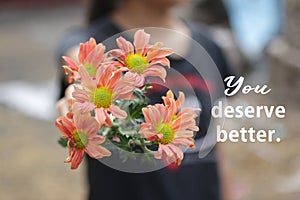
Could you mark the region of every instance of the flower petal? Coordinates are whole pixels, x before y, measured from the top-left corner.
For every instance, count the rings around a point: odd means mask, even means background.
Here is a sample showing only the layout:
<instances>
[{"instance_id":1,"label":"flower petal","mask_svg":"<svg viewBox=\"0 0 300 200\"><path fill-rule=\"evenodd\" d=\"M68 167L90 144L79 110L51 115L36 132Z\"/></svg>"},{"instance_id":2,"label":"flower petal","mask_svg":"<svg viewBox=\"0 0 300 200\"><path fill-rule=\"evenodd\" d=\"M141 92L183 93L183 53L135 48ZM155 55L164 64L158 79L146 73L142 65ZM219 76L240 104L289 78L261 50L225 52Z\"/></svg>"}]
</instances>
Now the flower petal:
<instances>
[{"instance_id":1,"label":"flower petal","mask_svg":"<svg viewBox=\"0 0 300 200\"><path fill-rule=\"evenodd\" d=\"M176 138L187 137L192 138L194 136L194 132L190 130L180 130L176 131Z\"/></svg>"},{"instance_id":2,"label":"flower petal","mask_svg":"<svg viewBox=\"0 0 300 200\"><path fill-rule=\"evenodd\" d=\"M90 38L88 42L82 43L80 45L79 53L78 58L80 63L84 63L84 62L86 58L90 53L96 46L96 42L94 38Z\"/></svg>"},{"instance_id":3,"label":"flower petal","mask_svg":"<svg viewBox=\"0 0 300 200\"><path fill-rule=\"evenodd\" d=\"M153 65L149 67L141 74L144 76L156 76L160 77L165 83L166 74L166 70L162 67L157 65Z\"/></svg>"},{"instance_id":4,"label":"flower petal","mask_svg":"<svg viewBox=\"0 0 300 200\"><path fill-rule=\"evenodd\" d=\"M107 112L104 108L96 108L95 111L95 116L101 127L104 123L107 126L111 127L112 126L112 122Z\"/></svg>"},{"instance_id":5,"label":"flower petal","mask_svg":"<svg viewBox=\"0 0 300 200\"><path fill-rule=\"evenodd\" d=\"M74 71L78 71L79 68L75 61L74 62L71 58L64 56L63 57L64 61L66 62L68 67L72 70Z\"/></svg>"},{"instance_id":6,"label":"flower petal","mask_svg":"<svg viewBox=\"0 0 300 200\"><path fill-rule=\"evenodd\" d=\"M84 61L84 63L89 63L96 67L98 67L103 61L104 63L104 61L106 57L105 50L105 46L101 43L97 45L89 54Z\"/></svg>"},{"instance_id":7,"label":"flower petal","mask_svg":"<svg viewBox=\"0 0 300 200\"><path fill-rule=\"evenodd\" d=\"M139 134L140 134L145 138L148 140L151 140L148 138L151 138L157 134L154 131L152 127L150 127L148 123L142 123L140 126Z\"/></svg>"},{"instance_id":8,"label":"flower petal","mask_svg":"<svg viewBox=\"0 0 300 200\"><path fill-rule=\"evenodd\" d=\"M184 156L183 157L183 152L179 147L174 145L175 144L170 144L168 145L169 147L173 152L174 154L175 152L176 157L181 160L182 160Z\"/></svg>"},{"instance_id":9,"label":"flower petal","mask_svg":"<svg viewBox=\"0 0 300 200\"><path fill-rule=\"evenodd\" d=\"M84 150L80 150L74 149L71 156L71 169L77 169L80 164L81 163L84 156Z\"/></svg>"},{"instance_id":10,"label":"flower petal","mask_svg":"<svg viewBox=\"0 0 300 200\"><path fill-rule=\"evenodd\" d=\"M113 100L115 100L119 98L126 100L128 100L132 99L133 96L132 91L137 87L133 86L135 85L129 84L126 82L122 80L123 81L119 81L116 85L113 91Z\"/></svg>"},{"instance_id":11,"label":"flower petal","mask_svg":"<svg viewBox=\"0 0 300 200\"><path fill-rule=\"evenodd\" d=\"M73 91L72 96L75 100L76 101L82 103L87 102L85 101L89 101L89 97L88 96L87 91L86 91L82 89L77 88L79 87L74 86L74 93Z\"/></svg>"},{"instance_id":12,"label":"flower petal","mask_svg":"<svg viewBox=\"0 0 300 200\"><path fill-rule=\"evenodd\" d=\"M106 86L107 88L113 90L118 83L120 80L121 82L122 73L124 73L120 70L112 72L112 74L110 78L108 80Z\"/></svg>"},{"instance_id":13,"label":"flower petal","mask_svg":"<svg viewBox=\"0 0 300 200\"><path fill-rule=\"evenodd\" d=\"M101 144L105 141L105 137L104 137L100 135L95 134L97 135L90 135L88 136L89 142L97 144Z\"/></svg>"},{"instance_id":14,"label":"flower petal","mask_svg":"<svg viewBox=\"0 0 300 200\"><path fill-rule=\"evenodd\" d=\"M127 84L131 84L136 87L140 87L144 85L145 79L144 77L139 75L140 74L134 73L133 73L129 71L130 72L126 72L126 74L124 76L123 81L127 83Z\"/></svg>"},{"instance_id":15,"label":"flower petal","mask_svg":"<svg viewBox=\"0 0 300 200\"><path fill-rule=\"evenodd\" d=\"M105 112L103 108L96 108L95 111L95 116L101 127L104 123L105 125L106 117L106 116L104 112Z\"/></svg>"},{"instance_id":16,"label":"flower petal","mask_svg":"<svg viewBox=\"0 0 300 200\"><path fill-rule=\"evenodd\" d=\"M162 146L161 148L162 144L159 144L159 146L158 151L154 153L154 157L157 159L162 159L162 155L163 153L162 148L163 150Z\"/></svg>"},{"instance_id":17,"label":"flower petal","mask_svg":"<svg viewBox=\"0 0 300 200\"><path fill-rule=\"evenodd\" d=\"M149 107L145 107L147 108L142 108L142 112L146 122L148 123L152 123L152 119L149 112L150 112L150 111Z\"/></svg>"},{"instance_id":18,"label":"flower petal","mask_svg":"<svg viewBox=\"0 0 300 200\"><path fill-rule=\"evenodd\" d=\"M111 105L110 108L111 113L116 117L121 119L125 119L127 117L127 113L123 110L121 110L118 106L114 105Z\"/></svg>"},{"instance_id":19,"label":"flower petal","mask_svg":"<svg viewBox=\"0 0 300 200\"><path fill-rule=\"evenodd\" d=\"M77 128L77 130L82 130L88 134L88 136L92 135L96 135L98 131L100 128L100 126L96 119L93 117L91 117L89 113L87 114L83 114L75 113L74 116L74 122Z\"/></svg>"},{"instance_id":20,"label":"flower petal","mask_svg":"<svg viewBox=\"0 0 300 200\"><path fill-rule=\"evenodd\" d=\"M98 159L104 157L111 156L111 152L105 148L99 145L92 143L93 144L89 144L86 148L85 151L93 158Z\"/></svg>"},{"instance_id":21,"label":"flower petal","mask_svg":"<svg viewBox=\"0 0 300 200\"><path fill-rule=\"evenodd\" d=\"M176 138L172 141L172 145L173 144L177 146L182 146L186 147L193 148L195 147L194 143L194 139L189 137L184 137L182 138Z\"/></svg>"},{"instance_id":22,"label":"flower petal","mask_svg":"<svg viewBox=\"0 0 300 200\"><path fill-rule=\"evenodd\" d=\"M77 102L75 101L73 105L73 112L76 112L85 113L89 112L95 108L95 105L93 103L89 102L82 102L84 103Z\"/></svg>"},{"instance_id":23,"label":"flower petal","mask_svg":"<svg viewBox=\"0 0 300 200\"><path fill-rule=\"evenodd\" d=\"M165 58L160 58L152 59L150 63L150 65L155 65L160 64L164 66L168 66L166 67L170 68L170 62L168 58L164 57Z\"/></svg>"},{"instance_id":24,"label":"flower petal","mask_svg":"<svg viewBox=\"0 0 300 200\"><path fill-rule=\"evenodd\" d=\"M119 49L114 49L110 51L109 50L109 54L124 65L125 63L126 56L123 50Z\"/></svg>"},{"instance_id":25,"label":"flower petal","mask_svg":"<svg viewBox=\"0 0 300 200\"><path fill-rule=\"evenodd\" d=\"M83 87L87 88L92 91L96 89L96 84L91 78L88 73L86 69L81 65L79 69L79 73L81 77L81 80Z\"/></svg>"},{"instance_id":26,"label":"flower petal","mask_svg":"<svg viewBox=\"0 0 300 200\"><path fill-rule=\"evenodd\" d=\"M179 94L178 99L177 97L176 104L177 110L179 110L184 102L185 101L185 97L184 93L180 91Z\"/></svg>"},{"instance_id":27,"label":"flower petal","mask_svg":"<svg viewBox=\"0 0 300 200\"><path fill-rule=\"evenodd\" d=\"M132 44L121 36L122 37L120 37L116 39L117 43L117 45L122 51L123 49L124 54L126 55L134 53L134 48Z\"/></svg>"},{"instance_id":28,"label":"flower petal","mask_svg":"<svg viewBox=\"0 0 300 200\"><path fill-rule=\"evenodd\" d=\"M172 128L175 130L185 130L198 131L199 129L198 125L197 127L196 124L196 123L193 117L192 117L188 114L184 114L186 115L182 115L172 122Z\"/></svg>"},{"instance_id":29,"label":"flower petal","mask_svg":"<svg viewBox=\"0 0 300 200\"><path fill-rule=\"evenodd\" d=\"M58 118L57 118L55 122L56 127L57 127L64 136L67 137L71 136L73 131L76 129L73 123L65 117L63 116Z\"/></svg>"},{"instance_id":30,"label":"flower petal","mask_svg":"<svg viewBox=\"0 0 300 200\"><path fill-rule=\"evenodd\" d=\"M134 36L134 43L133 41L135 48L135 53L138 54L142 55L143 51L144 53L144 48L148 45L150 38L150 34L145 33L144 30L140 30L136 31L136 32Z\"/></svg>"},{"instance_id":31,"label":"flower petal","mask_svg":"<svg viewBox=\"0 0 300 200\"><path fill-rule=\"evenodd\" d=\"M158 48L153 50L149 49L149 51L147 55L147 61L150 62L155 59L163 58L172 54L173 53L172 49L168 48Z\"/></svg>"}]
</instances>

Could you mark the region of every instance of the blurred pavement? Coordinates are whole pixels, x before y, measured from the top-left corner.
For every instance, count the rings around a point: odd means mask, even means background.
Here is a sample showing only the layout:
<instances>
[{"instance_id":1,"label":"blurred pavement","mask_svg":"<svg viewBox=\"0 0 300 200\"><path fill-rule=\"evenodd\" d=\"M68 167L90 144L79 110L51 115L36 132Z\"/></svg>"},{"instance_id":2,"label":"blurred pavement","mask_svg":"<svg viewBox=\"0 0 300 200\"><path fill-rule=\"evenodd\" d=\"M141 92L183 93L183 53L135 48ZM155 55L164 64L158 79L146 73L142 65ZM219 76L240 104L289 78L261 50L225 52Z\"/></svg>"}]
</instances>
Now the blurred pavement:
<instances>
[{"instance_id":1,"label":"blurred pavement","mask_svg":"<svg viewBox=\"0 0 300 200\"><path fill-rule=\"evenodd\" d=\"M1 91L0 100L0 159L0 199L7 200L16 200L20 199L33 200L68 200L85 199L86 193L84 165L75 171L71 171L68 164L64 164L63 160L67 157L67 150L57 145L57 140L60 135L54 125L55 109L54 104L56 96L56 65L54 56L55 50L62 35L70 26L81 23L83 12L77 7L60 8L52 7L48 8L36 8L21 10L0 11L0 87ZM29 117L18 112L19 109L41 119Z\"/></svg>"}]
</instances>

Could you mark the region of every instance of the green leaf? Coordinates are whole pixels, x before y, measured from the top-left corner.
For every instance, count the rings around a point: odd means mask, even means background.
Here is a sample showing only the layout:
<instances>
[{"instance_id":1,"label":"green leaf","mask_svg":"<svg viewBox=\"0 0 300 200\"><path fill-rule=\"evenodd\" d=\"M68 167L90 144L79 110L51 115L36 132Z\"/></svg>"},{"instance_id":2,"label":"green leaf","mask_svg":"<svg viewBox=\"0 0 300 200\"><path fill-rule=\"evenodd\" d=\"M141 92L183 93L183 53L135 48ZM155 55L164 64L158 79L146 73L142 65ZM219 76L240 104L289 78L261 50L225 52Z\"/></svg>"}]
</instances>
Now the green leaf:
<instances>
[{"instance_id":1,"label":"green leaf","mask_svg":"<svg viewBox=\"0 0 300 200\"><path fill-rule=\"evenodd\" d=\"M63 139L62 137L58 139L58 143L63 147L67 147L68 139L64 138Z\"/></svg>"}]
</instances>

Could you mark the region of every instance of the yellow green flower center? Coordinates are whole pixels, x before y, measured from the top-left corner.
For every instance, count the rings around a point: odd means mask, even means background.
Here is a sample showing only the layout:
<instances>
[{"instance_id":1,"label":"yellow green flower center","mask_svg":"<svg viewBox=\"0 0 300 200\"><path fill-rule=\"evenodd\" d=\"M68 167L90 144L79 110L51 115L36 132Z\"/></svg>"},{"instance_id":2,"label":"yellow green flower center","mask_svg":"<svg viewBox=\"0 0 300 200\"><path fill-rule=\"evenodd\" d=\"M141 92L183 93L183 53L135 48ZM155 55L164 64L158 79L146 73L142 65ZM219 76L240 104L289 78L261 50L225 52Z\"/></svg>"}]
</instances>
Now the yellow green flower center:
<instances>
[{"instance_id":1,"label":"yellow green flower center","mask_svg":"<svg viewBox=\"0 0 300 200\"><path fill-rule=\"evenodd\" d=\"M172 121L173 121L177 119L177 115L176 114L172 117Z\"/></svg>"},{"instance_id":2,"label":"yellow green flower center","mask_svg":"<svg viewBox=\"0 0 300 200\"><path fill-rule=\"evenodd\" d=\"M109 108L111 106L112 102L112 91L106 88L102 87L101 88L97 88L95 91L90 94L90 100L95 104L97 108Z\"/></svg>"},{"instance_id":3,"label":"yellow green flower center","mask_svg":"<svg viewBox=\"0 0 300 200\"><path fill-rule=\"evenodd\" d=\"M88 138L86 133L82 131L74 131L73 134L74 141L76 145L75 148L78 149L83 149L87 146L88 142Z\"/></svg>"},{"instance_id":4,"label":"yellow green flower center","mask_svg":"<svg viewBox=\"0 0 300 200\"><path fill-rule=\"evenodd\" d=\"M168 144L172 142L175 136L174 130L172 128L169 124L165 123L161 123L159 124L155 127L155 131L157 134L161 134L164 136L158 141L163 144Z\"/></svg>"},{"instance_id":5,"label":"yellow green flower center","mask_svg":"<svg viewBox=\"0 0 300 200\"><path fill-rule=\"evenodd\" d=\"M146 57L143 56L138 54L132 54L127 57L125 61L126 65L132 72L140 74L144 72L147 68L148 64Z\"/></svg>"},{"instance_id":6,"label":"yellow green flower center","mask_svg":"<svg viewBox=\"0 0 300 200\"><path fill-rule=\"evenodd\" d=\"M87 63L85 64L84 65L85 69L86 69L90 76L95 76L96 74L97 69L96 68L94 65Z\"/></svg>"}]
</instances>

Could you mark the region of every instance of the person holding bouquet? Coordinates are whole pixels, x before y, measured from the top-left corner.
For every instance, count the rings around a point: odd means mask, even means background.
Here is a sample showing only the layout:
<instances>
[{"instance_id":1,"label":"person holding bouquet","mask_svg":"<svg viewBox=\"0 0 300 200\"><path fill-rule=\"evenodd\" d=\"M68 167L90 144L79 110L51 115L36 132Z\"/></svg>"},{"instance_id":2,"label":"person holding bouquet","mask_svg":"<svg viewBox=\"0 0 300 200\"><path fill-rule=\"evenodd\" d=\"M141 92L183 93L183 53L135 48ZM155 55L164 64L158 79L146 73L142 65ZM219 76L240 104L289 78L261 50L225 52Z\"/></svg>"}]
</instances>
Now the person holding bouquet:
<instances>
[{"instance_id":1,"label":"person holding bouquet","mask_svg":"<svg viewBox=\"0 0 300 200\"><path fill-rule=\"evenodd\" d=\"M59 64L66 64L70 80L80 80L83 86L94 92L95 96L91 104L83 103L84 93L82 89L70 86L68 80L61 76L61 100L57 103L59 112L64 115L68 112L68 103L65 96L71 96L71 92L76 97L73 108L80 110L95 109L95 116L99 123L110 126L112 122L108 118L104 109L97 109L106 107L107 112L120 118L125 118L127 114L120 109L96 99L97 94L107 94L106 97L113 98L109 94L114 94L119 97L130 97L132 89L126 87L138 87L145 84L148 76L155 75L167 83L175 83L178 90L190 90L185 84L180 84L180 77L172 73L168 77L160 67L153 67L153 71L134 65L137 61L141 63L145 62L144 57L139 57L144 51L133 56L121 51L126 47L131 48L127 40L122 37L117 39L117 45L121 49L108 51L120 64L119 71L108 66L104 70L94 69L89 65L83 65L89 55L84 55L84 49L97 48L99 52L104 51L100 45L96 45L96 41L99 43L116 34L129 29L147 27L160 27L175 30L189 36L202 45L214 61L223 79L232 74L220 49L209 36L208 32L205 28L177 18L169 14L169 10L174 6L185 2L185 0L103 0L91 0L89 8L87 25L72 31L63 39L58 50ZM217 154L216 147L205 159L199 159L197 151L188 152L183 155L170 160L168 167L156 171L145 173L129 173L115 170L93 158L110 156L110 152L104 148L96 150L90 146L86 146L76 138L80 136L81 132L76 130L87 130L88 134L87 140L96 141L95 145L103 144L103 138L96 136L94 132L87 127L83 121L72 115L74 122L67 128L73 130L68 132L65 128L69 122L67 117L61 118L57 121L57 125L66 138L71 136L67 134L73 131L76 135L71 137L74 144L79 147L85 147L87 162L87 171L89 187L89 199L118 199L122 198L129 199L161 199L168 200L195 199L216 200L221 199L221 185L223 181ZM195 93L198 102L201 106L201 111L199 127L190 126L189 130L198 131L194 139L202 141L207 132L210 121L210 113L211 105L208 88L203 79L191 64L179 56L173 55L166 47L164 50L166 58L158 62L163 65L169 65L188 81ZM181 93L175 101L173 93L163 86L153 84L151 89L146 94L150 99L150 104L163 103L168 112L172 108L176 114L169 116L171 121L177 118L179 107L174 104L182 105L184 98ZM146 120L138 133L150 140L157 136L149 134L146 128L155 123L153 119L161 116L150 114L158 110L164 110L159 106L151 106L142 110ZM155 139L166 145L174 141L174 137L163 137L171 132L171 128L166 122L159 128L164 136ZM111 70L116 70L110 73L114 76L114 80L126 73L122 81L127 83L120 87L118 82L105 85L105 74ZM139 42L148 41L150 36L143 31L137 31L132 46L137 47ZM85 68L74 65L70 58L75 60L75 56L78 50L76 46L82 41L81 55L83 56L79 63ZM190 52L189 46L183 41L174 39L174 43L180 45L183 54ZM72 163L71 167L76 168L80 164L75 154L66 160ZM163 41L170 36L158 34L154 36L156 41ZM158 45L150 48L145 47L150 53L159 48L165 48ZM88 117L83 118L97 127L95 120ZM162 157L165 150L158 150L156 157ZM193 105L192 98L187 95L184 99ZM76 155L83 155L84 151L77 151ZM153 63L158 61L154 59L149 59ZM102 88L110 89L110 93ZM89 39L91 36L97 40ZM61 59L63 55L69 56ZM95 79L97 84L93 85Z\"/></svg>"}]
</instances>

